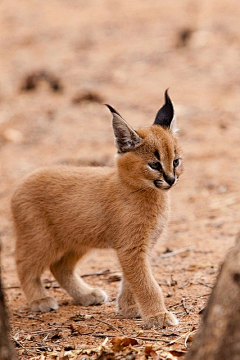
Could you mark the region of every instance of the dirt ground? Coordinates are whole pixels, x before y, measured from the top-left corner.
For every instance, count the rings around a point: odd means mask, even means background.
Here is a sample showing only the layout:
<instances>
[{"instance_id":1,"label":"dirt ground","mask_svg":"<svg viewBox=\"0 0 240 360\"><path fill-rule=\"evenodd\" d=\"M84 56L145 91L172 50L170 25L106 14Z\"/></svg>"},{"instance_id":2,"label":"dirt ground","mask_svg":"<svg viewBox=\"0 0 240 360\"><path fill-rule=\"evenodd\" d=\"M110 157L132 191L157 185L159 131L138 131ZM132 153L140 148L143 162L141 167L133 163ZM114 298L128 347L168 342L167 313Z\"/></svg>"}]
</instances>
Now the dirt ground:
<instances>
[{"instance_id":1,"label":"dirt ground","mask_svg":"<svg viewBox=\"0 0 240 360\"><path fill-rule=\"evenodd\" d=\"M27 1L2 0L0 4L0 153L1 172L0 205L0 230L2 246L2 274L12 330L11 334L20 359L93 359L176 359L185 354L198 327L203 310L225 254L232 245L239 230L240 120L240 40L239 23L240 1L195 0L143 1L100 0L90 1L75 0ZM167 87L177 111L180 141L184 152L185 171L178 184L172 191L172 212L168 232L157 244L152 255L152 264L155 277L162 287L168 308L177 314L181 325L160 330L143 330L141 320L125 320L116 315L116 299L121 273L113 251L100 251L87 258L78 270L90 284L102 287L108 292L109 302L100 306L85 307L74 305L68 295L60 288L48 271L43 278L49 293L57 298L61 306L59 310L46 314L34 314L29 311L17 277L14 261L14 239L9 207L12 192L22 176L41 166L62 163L76 164L113 165L115 151L109 111L101 104L106 102L113 105L133 127L150 125L163 101L163 92Z\"/></svg>"}]
</instances>

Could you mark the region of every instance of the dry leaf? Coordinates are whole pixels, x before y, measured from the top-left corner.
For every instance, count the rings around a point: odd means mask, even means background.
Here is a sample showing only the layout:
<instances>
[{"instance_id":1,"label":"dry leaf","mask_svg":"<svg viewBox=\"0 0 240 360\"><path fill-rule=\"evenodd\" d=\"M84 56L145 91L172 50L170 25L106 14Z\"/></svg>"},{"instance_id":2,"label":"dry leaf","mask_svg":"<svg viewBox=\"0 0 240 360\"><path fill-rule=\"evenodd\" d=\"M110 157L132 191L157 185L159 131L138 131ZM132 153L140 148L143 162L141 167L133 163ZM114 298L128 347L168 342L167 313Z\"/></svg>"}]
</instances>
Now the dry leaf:
<instances>
[{"instance_id":1,"label":"dry leaf","mask_svg":"<svg viewBox=\"0 0 240 360\"><path fill-rule=\"evenodd\" d=\"M146 347L145 345L145 356L148 357L150 356L153 360L155 360L159 359L159 356L158 355L151 345L147 345Z\"/></svg>"},{"instance_id":2,"label":"dry leaf","mask_svg":"<svg viewBox=\"0 0 240 360\"><path fill-rule=\"evenodd\" d=\"M117 352L121 351L126 347L132 345L136 345L138 344L137 340L131 338L125 337L116 337L111 340L112 348L112 350Z\"/></svg>"}]
</instances>

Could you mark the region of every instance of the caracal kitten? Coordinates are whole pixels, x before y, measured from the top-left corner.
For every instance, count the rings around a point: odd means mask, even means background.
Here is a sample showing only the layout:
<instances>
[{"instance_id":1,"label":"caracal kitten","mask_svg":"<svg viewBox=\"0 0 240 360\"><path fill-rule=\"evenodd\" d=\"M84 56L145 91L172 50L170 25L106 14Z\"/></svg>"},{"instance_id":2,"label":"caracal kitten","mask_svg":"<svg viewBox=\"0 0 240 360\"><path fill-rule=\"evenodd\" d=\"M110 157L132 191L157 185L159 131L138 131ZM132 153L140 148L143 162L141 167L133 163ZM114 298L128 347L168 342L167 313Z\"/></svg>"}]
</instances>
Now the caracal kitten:
<instances>
[{"instance_id":1,"label":"caracal kitten","mask_svg":"<svg viewBox=\"0 0 240 360\"><path fill-rule=\"evenodd\" d=\"M75 271L76 263L92 248L114 248L123 271L120 293L118 297L118 311L125 318L142 316L146 327L173 325L178 324L177 318L166 309L162 292L152 273L148 260L148 253L167 224L169 211L169 189L177 183L182 170L181 152L175 135L176 129L173 106L166 90L164 105L158 112L152 126L135 130L127 124L118 112L108 105L113 117L112 122L118 154L115 167L82 167L60 166L42 168L27 176L14 193L12 201L12 209L16 234L16 261L19 278L31 310L45 312L58 309L58 304L55 298L49 296L40 279L44 269L49 268L58 282L76 302L84 306L102 303L107 299L106 293L100 289L88 286Z\"/></svg>"}]
</instances>

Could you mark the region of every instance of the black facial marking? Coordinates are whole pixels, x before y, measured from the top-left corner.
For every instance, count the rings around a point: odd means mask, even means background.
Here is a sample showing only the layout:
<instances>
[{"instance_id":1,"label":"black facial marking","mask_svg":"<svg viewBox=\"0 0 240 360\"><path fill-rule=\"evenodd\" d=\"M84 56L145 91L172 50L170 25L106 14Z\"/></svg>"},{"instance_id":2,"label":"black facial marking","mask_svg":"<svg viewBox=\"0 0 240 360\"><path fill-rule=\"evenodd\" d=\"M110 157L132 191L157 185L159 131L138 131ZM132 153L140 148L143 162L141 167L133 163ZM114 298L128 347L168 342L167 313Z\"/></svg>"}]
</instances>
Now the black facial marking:
<instances>
[{"instance_id":1,"label":"black facial marking","mask_svg":"<svg viewBox=\"0 0 240 360\"><path fill-rule=\"evenodd\" d=\"M159 180L154 180L153 182L155 186L155 187L160 188L161 186L161 181Z\"/></svg>"},{"instance_id":2,"label":"black facial marking","mask_svg":"<svg viewBox=\"0 0 240 360\"><path fill-rule=\"evenodd\" d=\"M154 153L154 155L160 162L160 157L159 152L157 149Z\"/></svg>"}]
</instances>

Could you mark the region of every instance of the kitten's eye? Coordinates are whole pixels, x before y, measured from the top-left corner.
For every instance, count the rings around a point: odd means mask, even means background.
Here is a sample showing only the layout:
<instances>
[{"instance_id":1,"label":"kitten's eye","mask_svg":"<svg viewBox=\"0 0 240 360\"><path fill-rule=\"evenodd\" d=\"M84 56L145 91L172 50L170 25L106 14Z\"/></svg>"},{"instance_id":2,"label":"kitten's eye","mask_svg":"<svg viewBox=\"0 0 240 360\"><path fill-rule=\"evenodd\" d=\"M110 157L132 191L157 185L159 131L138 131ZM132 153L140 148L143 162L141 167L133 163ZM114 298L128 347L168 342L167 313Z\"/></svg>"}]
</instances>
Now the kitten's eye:
<instances>
[{"instance_id":1,"label":"kitten's eye","mask_svg":"<svg viewBox=\"0 0 240 360\"><path fill-rule=\"evenodd\" d=\"M158 162L152 162L148 164L151 168L155 170L162 171L162 167L160 163Z\"/></svg>"},{"instance_id":2,"label":"kitten's eye","mask_svg":"<svg viewBox=\"0 0 240 360\"><path fill-rule=\"evenodd\" d=\"M174 167L178 167L180 165L181 161L181 159L177 158L179 159L174 159L173 161L173 165Z\"/></svg>"}]
</instances>

